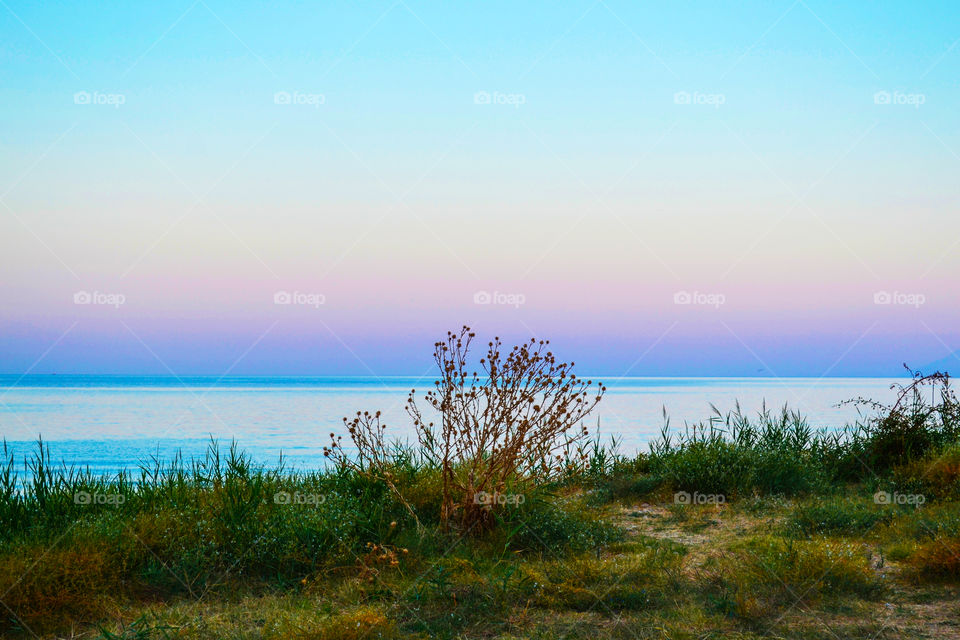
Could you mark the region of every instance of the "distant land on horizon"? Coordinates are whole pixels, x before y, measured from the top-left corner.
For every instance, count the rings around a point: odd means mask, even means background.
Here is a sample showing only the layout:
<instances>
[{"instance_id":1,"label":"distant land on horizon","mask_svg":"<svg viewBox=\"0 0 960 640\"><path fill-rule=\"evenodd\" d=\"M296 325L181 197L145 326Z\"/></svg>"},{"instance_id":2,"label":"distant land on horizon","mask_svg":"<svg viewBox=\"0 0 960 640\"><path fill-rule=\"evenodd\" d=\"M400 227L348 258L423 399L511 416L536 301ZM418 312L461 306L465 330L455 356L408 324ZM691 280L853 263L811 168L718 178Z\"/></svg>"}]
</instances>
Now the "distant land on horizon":
<instances>
[{"instance_id":1,"label":"distant land on horizon","mask_svg":"<svg viewBox=\"0 0 960 640\"><path fill-rule=\"evenodd\" d=\"M116 381L143 383L168 381L172 384L207 383L211 381L225 383L263 383L287 381L292 383L301 382L335 382L372 383L389 382L432 381L435 376L428 374L419 376L399 374L383 375L344 375L330 374L302 375L290 374L252 375L190 374L181 375L161 374L87 373L29 373L8 372L0 374L0 386L16 381L18 386L29 386L38 382L53 382L57 380ZM896 375L828 375L824 376L802 375L791 375L777 376L769 374L741 375L631 375L625 376L610 374L578 374L581 378L601 380L608 384L621 380L730 380L745 379L749 380L780 379L814 380L819 379L885 379L909 377L905 369L901 369ZM949 371L949 367L932 365L918 369L925 374L936 371Z\"/></svg>"}]
</instances>

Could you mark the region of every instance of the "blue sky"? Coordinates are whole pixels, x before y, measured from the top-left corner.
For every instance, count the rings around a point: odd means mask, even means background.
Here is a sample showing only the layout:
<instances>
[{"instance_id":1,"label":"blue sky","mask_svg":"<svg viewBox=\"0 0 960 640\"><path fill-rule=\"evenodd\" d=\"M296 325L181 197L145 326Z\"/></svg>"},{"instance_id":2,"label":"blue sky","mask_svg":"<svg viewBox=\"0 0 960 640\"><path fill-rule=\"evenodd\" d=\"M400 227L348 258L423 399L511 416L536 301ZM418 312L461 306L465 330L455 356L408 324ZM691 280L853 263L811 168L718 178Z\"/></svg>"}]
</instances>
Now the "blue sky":
<instances>
[{"instance_id":1,"label":"blue sky","mask_svg":"<svg viewBox=\"0 0 960 640\"><path fill-rule=\"evenodd\" d=\"M825 2L535 3L259 3L199 1L142 5L2 2L0 15L0 370L7 372L330 374L418 374L428 366L432 340L466 321L483 334L551 337L588 371L616 375L879 375L898 372L901 363L953 362L958 345L958 220L960 9L956 3L833 5Z\"/></svg>"}]
</instances>

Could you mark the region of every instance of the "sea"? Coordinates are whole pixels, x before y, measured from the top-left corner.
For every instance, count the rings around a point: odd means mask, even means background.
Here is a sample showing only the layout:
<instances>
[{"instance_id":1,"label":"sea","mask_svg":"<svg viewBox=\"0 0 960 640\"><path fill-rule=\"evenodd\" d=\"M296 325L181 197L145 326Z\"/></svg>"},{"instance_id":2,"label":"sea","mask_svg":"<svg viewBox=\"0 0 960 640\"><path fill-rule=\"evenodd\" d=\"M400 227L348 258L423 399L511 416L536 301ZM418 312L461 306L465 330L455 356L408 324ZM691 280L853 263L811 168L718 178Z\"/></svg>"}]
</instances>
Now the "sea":
<instances>
[{"instance_id":1,"label":"sea","mask_svg":"<svg viewBox=\"0 0 960 640\"><path fill-rule=\"evenodd\" d=\"M212 441L224 449L234 443L257 464L274 465L282 458L287 469L312 470L325 466L322 450L332 436L346 435L343 418L361 411L381 411L389 436L405 442L416 438L404 405L412 389L419 400L433 386L430 377L189 377L54 375L0 375L0 436L18 461L34 453L41 437L56 464L112 475L122 469L135 472L140 464L156 458L168 460L180 452L186 459L203 454ZM804 414L812 428L835 430L860 418L858 407L845 401L864 397L887 403L896 397L891 385L902 380L879 378L727 378L647 377L599 378L609 390L586 424L605 441L615 438L624 454L646 450L650 441L660 436L667 419L674 433L736 407L749 414L785 406Z\"/></svg>"}]
</instances>

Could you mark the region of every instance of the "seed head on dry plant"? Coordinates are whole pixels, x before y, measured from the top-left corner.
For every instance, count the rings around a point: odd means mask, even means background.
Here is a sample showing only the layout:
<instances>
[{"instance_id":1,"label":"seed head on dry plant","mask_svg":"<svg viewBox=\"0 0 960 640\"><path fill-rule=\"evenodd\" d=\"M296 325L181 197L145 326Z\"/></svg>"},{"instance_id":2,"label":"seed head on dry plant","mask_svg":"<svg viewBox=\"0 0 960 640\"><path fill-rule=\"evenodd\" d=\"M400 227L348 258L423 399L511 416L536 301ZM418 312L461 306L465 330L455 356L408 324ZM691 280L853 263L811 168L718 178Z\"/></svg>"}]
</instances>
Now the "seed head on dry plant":
<instances>
[{"instance_id":1,"label":"seed head on dry plant","mask_svg":"<svg viewBox=\"0 0 960 640\"><path fill-rule=\"evenodd\" d=\"M446 339L435 344L434 357L441 375L424 399L436 421L424 416L411 390L406 409L413 420L422 459L442 470L442 517L445 527L455 522L465 528L490 526L499 501L479 498L526 491L539 482L554 478L570 466L584 464L588 432L582 421L600 402L606 387L578 377L572 371L574 363L560 363L549 348L549 341L531 339L505 353L499 337L488 343L486 355L479 360L479 369L472 370L469 362L470 350L475 334L466 326L457 333L448 332ZM348 424L348 432L356 448L362 469L383 473L384 455L385 444L378 416L360 415ZM345 464L356 466L357 461L348 461L338 440L334 440L329 453Z\"/></svg>"}]
</instances>

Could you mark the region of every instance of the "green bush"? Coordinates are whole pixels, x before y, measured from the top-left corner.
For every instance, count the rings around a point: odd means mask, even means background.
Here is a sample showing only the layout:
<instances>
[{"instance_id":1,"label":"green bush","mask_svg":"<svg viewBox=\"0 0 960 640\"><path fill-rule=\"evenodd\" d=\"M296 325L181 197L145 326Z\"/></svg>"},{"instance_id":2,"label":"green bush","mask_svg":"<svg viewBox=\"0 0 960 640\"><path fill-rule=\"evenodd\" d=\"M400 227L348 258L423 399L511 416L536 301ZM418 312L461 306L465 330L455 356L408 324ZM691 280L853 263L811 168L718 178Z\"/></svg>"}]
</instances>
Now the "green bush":
<instances>
[{"instance_id":1,"label":"green bush","mask_svg":"<svg viewBox=\"0 0 960 640\"><path fill-rule=\"evenodd\" d=\"M943 537L950 538L960 538L960 504L955 503L924 505L921 509L908 510L901 513L895 525L899 538L905 540L928 541Z\"/></svg>"},{"instance_id":2,"label":"green bush","mask_svg":"<svg viewBox=\"0 0 960 640\"><path fill-rule=\"evenodd\" d=\"M898 385L898 398L891 406L860 399L854 403L872 408L876 414L856 425L854 439L861 441L862 464L873 473L885 473L898 466L922 459L935 451L941 450L960 441L960 405L951 386L949 375L938 372L925 376L918 372L911 371L913 381L907 385Z\"/></svg>"}]
</instances>

